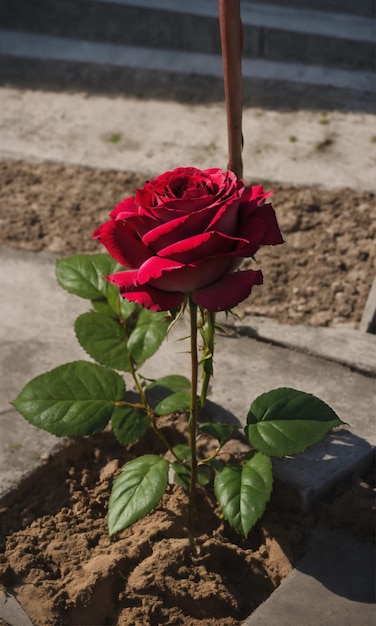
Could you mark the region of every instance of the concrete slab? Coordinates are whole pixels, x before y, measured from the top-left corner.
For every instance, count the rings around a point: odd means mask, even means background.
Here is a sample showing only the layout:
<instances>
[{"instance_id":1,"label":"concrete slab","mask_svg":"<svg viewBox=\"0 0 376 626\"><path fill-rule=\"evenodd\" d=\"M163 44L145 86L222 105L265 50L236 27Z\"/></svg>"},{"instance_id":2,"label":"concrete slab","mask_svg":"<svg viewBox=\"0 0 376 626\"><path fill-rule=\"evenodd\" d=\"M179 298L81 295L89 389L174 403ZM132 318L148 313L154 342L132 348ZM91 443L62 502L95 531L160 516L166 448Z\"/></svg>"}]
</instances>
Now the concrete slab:
<instances>
[{"instance_id":1,"label":"concrete slab","mask_svg":"<svg viewBox=\"0 0 376 626\"><path fill-rule=\"evenodd\" d=\"M375 602L375 554L371 546L343 533L325 528L317 528L312 535L309 549L304 557L294 570L266 602L262 605L244 622L242 626L316 626L320 625L331 626L355 626L373 626L376 617Z\"/></svg>"},{"instance_id":2,"label":"concrete slab","mask_svg":"<svg viewBox=\"0 0 376 626\"><path fill-rule=\"evenodd\" d=\"M14 595L0 590L0 626L33 626L31 621L18 602Z\"/></svg>"},{"instance_id":3,"label":"concrete slab","mask_svg":"<svg viewBox=\"0 0 376 626\"><path fill-rule=\"evenodd\" d=\"M45 461L50 455L55 453L63 445L63 441L46 432L38 430L23 419L14 408L0 413L0 499L10 492Z\"/></svg>"},{"instance_id":4,"label":"concrete slab","mask_svg":"<svg viewBox=\"0 0 376 626\"><path fill-rule=\"evenodd\" d=\"M234 326L240 334L256 338L261 338L277 345L300 350L306 353L344 364L354 370L375 377L376 373L376 336L345 327L328 328L316 327L305 327L301 325L290 326L281 324L276 320L250 315L234 322ZM376 303L376 280L369 299L373 308Z\"/></svg>"},{"instance_id":5,"label":"concrete slab","mask_svg":"<svg viewBox=\"0 0 376 626\"><path fill-rule=\"evenodd\" d=\"M226 168L227 152L226 112L224 104L191 105L153 100L141 101L135 98L91 96L81 93L74 94L0 88L0 158L47 160L110 169L137 171L152 176L179 165L191 165L201 168L217 166ZM322 112L299 111L282 113L258 108L243 108L243 131L245 142L243 154L245 180L255 182L270 180L298 185L317 185L331 190L342 186L357 189L376 191L375 165L376 161L375 120L374 115L336 112L328 113L323 119ZM120 134L120 141L114 144L108 139L115 134ZM326 150L322 148L328 140L331 146Z\"/></svg>"}]
</instances>

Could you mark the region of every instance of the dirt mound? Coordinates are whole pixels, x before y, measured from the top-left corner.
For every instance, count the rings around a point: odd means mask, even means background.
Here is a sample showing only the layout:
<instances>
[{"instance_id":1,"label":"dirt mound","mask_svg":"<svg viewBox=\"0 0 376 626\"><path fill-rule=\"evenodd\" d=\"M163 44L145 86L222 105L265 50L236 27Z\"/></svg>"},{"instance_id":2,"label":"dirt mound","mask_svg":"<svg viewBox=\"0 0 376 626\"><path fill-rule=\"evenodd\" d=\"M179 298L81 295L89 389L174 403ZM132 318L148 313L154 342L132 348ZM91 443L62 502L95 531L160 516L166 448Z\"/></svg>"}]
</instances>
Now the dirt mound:
<instances>
[{"instance_id":1,"label":"dirt mound","mask_svg":"<svg viewBox=\"0 0 376 626\"><path fill-rule=\"evenodd\" d=\"M272 503L262 522L257 524L245 540L219 518L213 495L200 494L200 518L194 536L189 531L187 498L181 487L172 485L156 510L112 539L108 537L106 513L111 485L121 466L133 453L117 444L110 431L75 443L52 459L8 502L3 505L1 534L0 583L14 591L36 626L91 625L102 626L106 624L156 626L161 624L193 626L236 626L269 596L291 570L294 557L301 549L309 522L303 524L296 512L286 511L282 517Z\"/></svg>"}]
</instances>

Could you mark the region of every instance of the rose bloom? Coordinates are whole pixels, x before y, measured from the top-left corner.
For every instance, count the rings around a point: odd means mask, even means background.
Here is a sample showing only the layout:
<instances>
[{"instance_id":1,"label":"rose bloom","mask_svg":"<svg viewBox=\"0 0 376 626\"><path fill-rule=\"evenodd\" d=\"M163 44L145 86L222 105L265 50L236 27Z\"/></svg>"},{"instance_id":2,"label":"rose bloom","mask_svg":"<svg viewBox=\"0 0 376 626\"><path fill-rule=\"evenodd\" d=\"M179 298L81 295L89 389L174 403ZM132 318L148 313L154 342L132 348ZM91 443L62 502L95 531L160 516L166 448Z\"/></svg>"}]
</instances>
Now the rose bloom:
<instances>
[{"instance_id":1,"label":"rose bloom","mask_svg":"<svg viewBox=\"0 0 376 626\"><path fill-rule=\"evenodd\" d=\"M262 271L249 269L242 271L238 269L243 259L254 255L261 246L281 244L283 241L272 205L263 203L272 192L265 193L262 186L245 187L232 171L223 172L219 169L200 170L193 167L180 167L145 183L142 189L137 189L134 197L127 198L118 204L109 215L111 219L95 230L93 238L102 242L112 257L128 269L106 277L110 282L118 286L122 296L154 311L165 311L181 305L188 293L197 305L211 311L229 310L247 297L253 286L262 284Z\"/></svg>"}]
</instances>

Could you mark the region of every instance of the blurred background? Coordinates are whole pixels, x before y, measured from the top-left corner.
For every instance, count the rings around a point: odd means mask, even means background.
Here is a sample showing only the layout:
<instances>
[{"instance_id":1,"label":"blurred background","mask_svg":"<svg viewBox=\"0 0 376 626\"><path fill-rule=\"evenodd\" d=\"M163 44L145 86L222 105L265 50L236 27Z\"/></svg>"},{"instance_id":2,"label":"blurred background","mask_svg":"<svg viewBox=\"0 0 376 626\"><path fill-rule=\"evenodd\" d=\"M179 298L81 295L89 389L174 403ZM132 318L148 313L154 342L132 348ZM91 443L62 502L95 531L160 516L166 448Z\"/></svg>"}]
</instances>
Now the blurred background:
<instances>
[{"instance_id":1,"label":"blurred background","mask_svg":"<svg viewBox=\"0 0 376 626\"><path fill-rule=\"evenodd\" d=\"M0 85L28 88L89 91L99 93L196 102L223 102L222 71L217 0L62 0L0 0ZM282 109L330 109L375 112L375 4L373 0L267 0L261 2L242 0L241 6L244 35L243 78L244 102L245 106L264 106Z\"/></svg>"}]
</instances>

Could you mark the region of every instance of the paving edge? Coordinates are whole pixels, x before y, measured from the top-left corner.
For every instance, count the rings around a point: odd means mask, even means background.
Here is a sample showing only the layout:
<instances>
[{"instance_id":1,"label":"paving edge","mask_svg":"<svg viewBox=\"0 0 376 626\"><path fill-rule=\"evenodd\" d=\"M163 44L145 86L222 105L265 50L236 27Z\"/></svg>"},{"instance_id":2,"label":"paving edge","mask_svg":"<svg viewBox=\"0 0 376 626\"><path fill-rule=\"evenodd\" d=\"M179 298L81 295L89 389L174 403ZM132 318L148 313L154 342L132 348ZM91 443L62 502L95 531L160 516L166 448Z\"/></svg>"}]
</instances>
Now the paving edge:
<instances>
[{"instance_id":1,"label":"paving edge","mask_svg":"<svg viewBox=\"0 0 376 626\"><path fill-rule=\"evenodd\" d=\"M360 325L360 330L364 332L376 334L376 277L375 275L364 310L362 318Z\"/></svg>"},{"instance_id":2,"label":"paving edge","mask_svg":"<svg viewBox=\"0 0 376 626\"><path fill-rule=\"evenodd\" d=\"M371 377L376 377L376 335L351 328L331 327L312 327L301 325L291 325L283 324L271 318L248 315L229 326L236 330L239 334L302 352L344 365L352 370ZM372 308L376 297L376 278L373 289Z\"/></svg>"},{"instance_id":3,"label":"paving edge","mask_svg":"<svg viewBox=\"0 0 376 626\"><path fill-rule=\"evenodd\" d=\"M366 626L374 623L375 616L374 595L375 563L374 554L369 544L349 534L321 526L317 526L312 533L306 553L293 570L265 602L261 605L243 622L243 626L316 626L321 623L327 626L353 626L357 623Z\"/></svg>"},{"instance_id":4,"label":"paving edge","mask_svg":"<svg viewBox=\"0 0 376 626\"><path fill-rule=\"evenodd\" d=\"M6 626L34 626L14 595L5 590L0 589L0 620L4 621Z\"/></svg>"}]
</instances>

